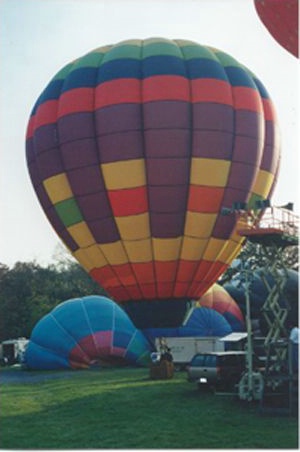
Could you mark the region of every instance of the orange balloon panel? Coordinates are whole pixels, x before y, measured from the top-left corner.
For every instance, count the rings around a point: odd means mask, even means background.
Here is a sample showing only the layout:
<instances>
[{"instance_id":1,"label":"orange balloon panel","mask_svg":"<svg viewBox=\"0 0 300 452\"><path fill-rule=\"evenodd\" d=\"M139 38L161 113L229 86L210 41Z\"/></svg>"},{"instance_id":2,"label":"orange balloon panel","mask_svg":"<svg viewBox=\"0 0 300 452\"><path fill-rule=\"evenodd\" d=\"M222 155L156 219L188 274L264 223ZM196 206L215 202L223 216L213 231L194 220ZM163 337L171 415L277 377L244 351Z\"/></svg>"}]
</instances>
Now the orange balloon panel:
<instances>
[{"instance_id":1,"label":"orange balloon panel","mask_svg":"<svg viewBox=\"0 0 300 452\"><path fill-rule=\"evenodd\" d=\"M144 40L131 40L97 49L69 64L52 79L34 106L27 129L27 159L30 176L41 205L57 233L88 273L118 301L166 299L193 299L202 295L227 268L240 249L242 240L235 232L236 222L234 217L221 215L221 207L231 207L234 202L252 202L269 197L275 184L279 160L279 145L276 120L272 103L264 86L250 71L224 52L189 41L153 38Z\"/></svg>"}]
</instances>

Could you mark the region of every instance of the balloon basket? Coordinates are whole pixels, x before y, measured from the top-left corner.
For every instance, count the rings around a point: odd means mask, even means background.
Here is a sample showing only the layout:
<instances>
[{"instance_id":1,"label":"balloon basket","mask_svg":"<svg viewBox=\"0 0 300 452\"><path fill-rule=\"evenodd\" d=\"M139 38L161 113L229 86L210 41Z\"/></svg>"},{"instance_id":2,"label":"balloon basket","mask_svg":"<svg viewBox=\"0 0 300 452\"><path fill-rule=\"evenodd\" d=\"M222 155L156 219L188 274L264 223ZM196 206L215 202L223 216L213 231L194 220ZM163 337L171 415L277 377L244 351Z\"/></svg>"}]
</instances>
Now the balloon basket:
<instances>
[{"instance_id":1,"label":"balloon basket","mask_svg":"<svg viewBox=\"0 0 300 452\"><path fill-rule=\"evenodd\" d=\"M163 361L161 361L157 363L152 363L150 367L150 378L153 379L169 379L173 378L174 372L174 365L172 362L161 360Z\"/></svg>"}]
</instances>

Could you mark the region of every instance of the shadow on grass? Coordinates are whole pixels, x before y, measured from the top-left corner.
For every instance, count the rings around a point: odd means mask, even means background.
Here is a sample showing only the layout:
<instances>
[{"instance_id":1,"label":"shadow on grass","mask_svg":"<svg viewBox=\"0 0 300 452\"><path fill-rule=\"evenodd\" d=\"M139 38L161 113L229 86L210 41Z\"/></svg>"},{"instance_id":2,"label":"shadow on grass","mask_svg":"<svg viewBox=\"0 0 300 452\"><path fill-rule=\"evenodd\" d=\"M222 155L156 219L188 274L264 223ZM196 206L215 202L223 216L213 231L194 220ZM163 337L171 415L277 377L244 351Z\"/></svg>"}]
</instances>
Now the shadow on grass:
<instances>
[{"instance_id":1,"label":"shadow on grass","mask_svg":"<svg viewBox=\"0 0 300 452\"><path fill-rule=\"evenodd\" d=\"M26 384L28 401L33 404L28 408L16 403L15 413L3 417L1 428L1 448L12 449L132 449L194 448L201 449L219 448L223 449L246 448L297 448L297 422L286 418L283 430L282 419L261 419L254 407L243 408L230 397L202 394L192 385L186 382L184 375L177 375L171 380L151 380L142 370L136 372L111 372L87 375L78 380L53 381L33 386L32 393Z\"/></svg>"}]
</instances>

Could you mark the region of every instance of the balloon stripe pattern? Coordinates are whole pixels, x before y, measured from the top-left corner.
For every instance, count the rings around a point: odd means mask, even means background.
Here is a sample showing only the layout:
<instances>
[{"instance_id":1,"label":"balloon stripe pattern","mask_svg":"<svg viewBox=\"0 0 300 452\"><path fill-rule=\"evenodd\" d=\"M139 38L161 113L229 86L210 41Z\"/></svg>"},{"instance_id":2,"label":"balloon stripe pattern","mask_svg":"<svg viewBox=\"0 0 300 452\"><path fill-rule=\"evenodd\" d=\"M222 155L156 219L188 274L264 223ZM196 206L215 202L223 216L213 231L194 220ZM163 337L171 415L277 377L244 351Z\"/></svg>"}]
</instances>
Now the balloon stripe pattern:
<instances>
[{"instance_id":1,"label":"balloon stripe pattern","mask_svg":"<svg viewBox=\"0 0 300 452\"><path fill-rule=\"evenodd\" d=\"M273 190L278 172L280 151L277 122L270 97L261 82L246 68L224 52L189 41L151 38L143 40L131 40L99 48L65 66L52 80L38 99L30 117L27 132L27 159L30 176L39 200L51 224L73 255L87 271L116 301L164 299L199 298L227 268L240 249L242 241L236 230L236 219L232 216L221 216L221 207L231 207L234 202L251 202L269 197Z\"/></svg>"},{"instance_id":2,"label":"balloon stripe pattern","mask_svg":"<svg viewBox=\"0 0 300 452\"><path fill-rule=\"evenodd\" d=\"M133 324L122 308L108 298L99 296L87 296L85 297L68 300L60 304L38 322L34 328L25 354L25 361L28 367L32 369L87 368L96 361L113 363L116 358L128 363L138 365L148 365L150 361L150 345L144 336Z\"/></svg>"},{"instance_id":3,"label":"balloon stripe pattern","mask_svg":"<svg viewBox=\"0 0 300 452\"><path fill-rule=\"evenodd\" d=\"M223 317L227 320L231 327L234 332L245 331L245 323L243 314L238 305L225 288L220 285L216 283L208 289L209 290L196 301L196 307L203 307L212 309L223 315Z\"/></svg>"}]
</instances>

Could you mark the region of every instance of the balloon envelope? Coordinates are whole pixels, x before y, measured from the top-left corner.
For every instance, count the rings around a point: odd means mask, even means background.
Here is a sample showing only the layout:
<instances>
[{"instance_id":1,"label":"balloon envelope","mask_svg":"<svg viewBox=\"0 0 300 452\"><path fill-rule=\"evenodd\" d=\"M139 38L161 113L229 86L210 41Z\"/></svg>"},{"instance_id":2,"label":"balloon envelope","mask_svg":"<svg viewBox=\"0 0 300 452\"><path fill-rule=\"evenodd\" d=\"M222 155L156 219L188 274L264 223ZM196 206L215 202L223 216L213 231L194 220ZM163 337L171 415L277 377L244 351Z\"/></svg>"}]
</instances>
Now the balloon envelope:
<instances>
[{"instance_id":1,"label":"balloon envelope","mask_svg":"<svg viewBox=\"0 0 300 452\"><path fill-rule=\"evenodd\" d=\"M244 317L242 312L238 305L226 290L226 289L219 285L215 283L201 298L196 301L196 306L210 308L215 310L224 316L224 317L229 323L231 327L233 332L245 331L245 326Z\"/></svg>"},{"instance_id":2,"label":"balloon envelope","mask_svg":"<svg viewBox=\"0 0 300 452\"><path fill-rule=\"evenodd\" d=\"M246 68L224 52L189 41L153 38L144 40L131 40L99 48L68 64L53 78L38 99L32 111L27 130L27 161L32 182L43 209L59 236L90 275L118 302L149 300L188 300L201 296L226 269L239 250L243 240L236 232L235 216L221 216L221 207L232 207L233 202L249 202L270 197L276 180L280 153L276 118L270 97L261 82Z\"/></svg>"},{"instance_id":3,"label":"balloon envelope","mask_svg":"<svg viewBox=\"0 0 300 452\"><path fill-rule=\"evenodd\" d=\"M255 270L251 279L249 287L251 319L259 320L261 329L264 334L269 328L266 326L263 314L261 310L266 299L269 293L267 286L261 278L259 270ZM298 318L298 298L299 276L297 271L288 268L287 273L288 278L278 301L280 306L285 308L288 306L289 310L286 322L286 326L291 321ZM246 289L243 275L239 273L229 282L223 285L226 290L236 302L242 311L246 316ZM274 277L269 273L265 274L266 282L271 290L274 286ZM282 270L278 270L278 274L282 274Z\"/></svg>"},{"instance_id":4,"label":"balloon envelope","mask_svg":"<svg viewBox=\"0 0 300 452\"><path fill-rule=\"evenodd\" d=\"M212 309L205 307L196 307L191 309L185 321L183 326L186 328L197 329L201 331L203 336L217 336L222 337L231 333L232 329L228 321L218 312Z\"/></svg>"},{"instance_id":5,"label":"balloon envelope","mask_svg":"<svg viewBox=\"0 0 300 452\"><path fill-rule=\"evenodd\" d=\"M143 332L148 339L153 343L155 338L160 337L211 337L209 336L218 337L222 337L232 332L233 330L229 322L221 314L214 310L209 308L201 308L192 308L189 313L184 323L180 327L174 328L151 328L143 329Z\"/></svg>"},{"instance_id":6,"label":"balloon envelope","mask_svg":"<svg viewBox=\"0 0 300 452\"><path fill-rule=\"evenodd\" d=\"M137 330L126 314L117 304L105 297L97 296L89 296L70 300L60 304L38 322L34 328L25 354L25 361L27 366L32 369L80 368L89 366L97 361L110 363L119 362L138 364L147 364L150 359L150 346L141 332Z\"/></svg>"},{"instance_id":7,"label":"balloon envelope","mask_svg":"<svg viewBox=\"0 0 300 452\"><path fill-rule=\"evenodd\" d=\"M297 57L299 53L298 33L299 23L298 0L254 0L256 10L261 20L269 32L278 43L292 54Z\"/></svg>"}]
</instances>

